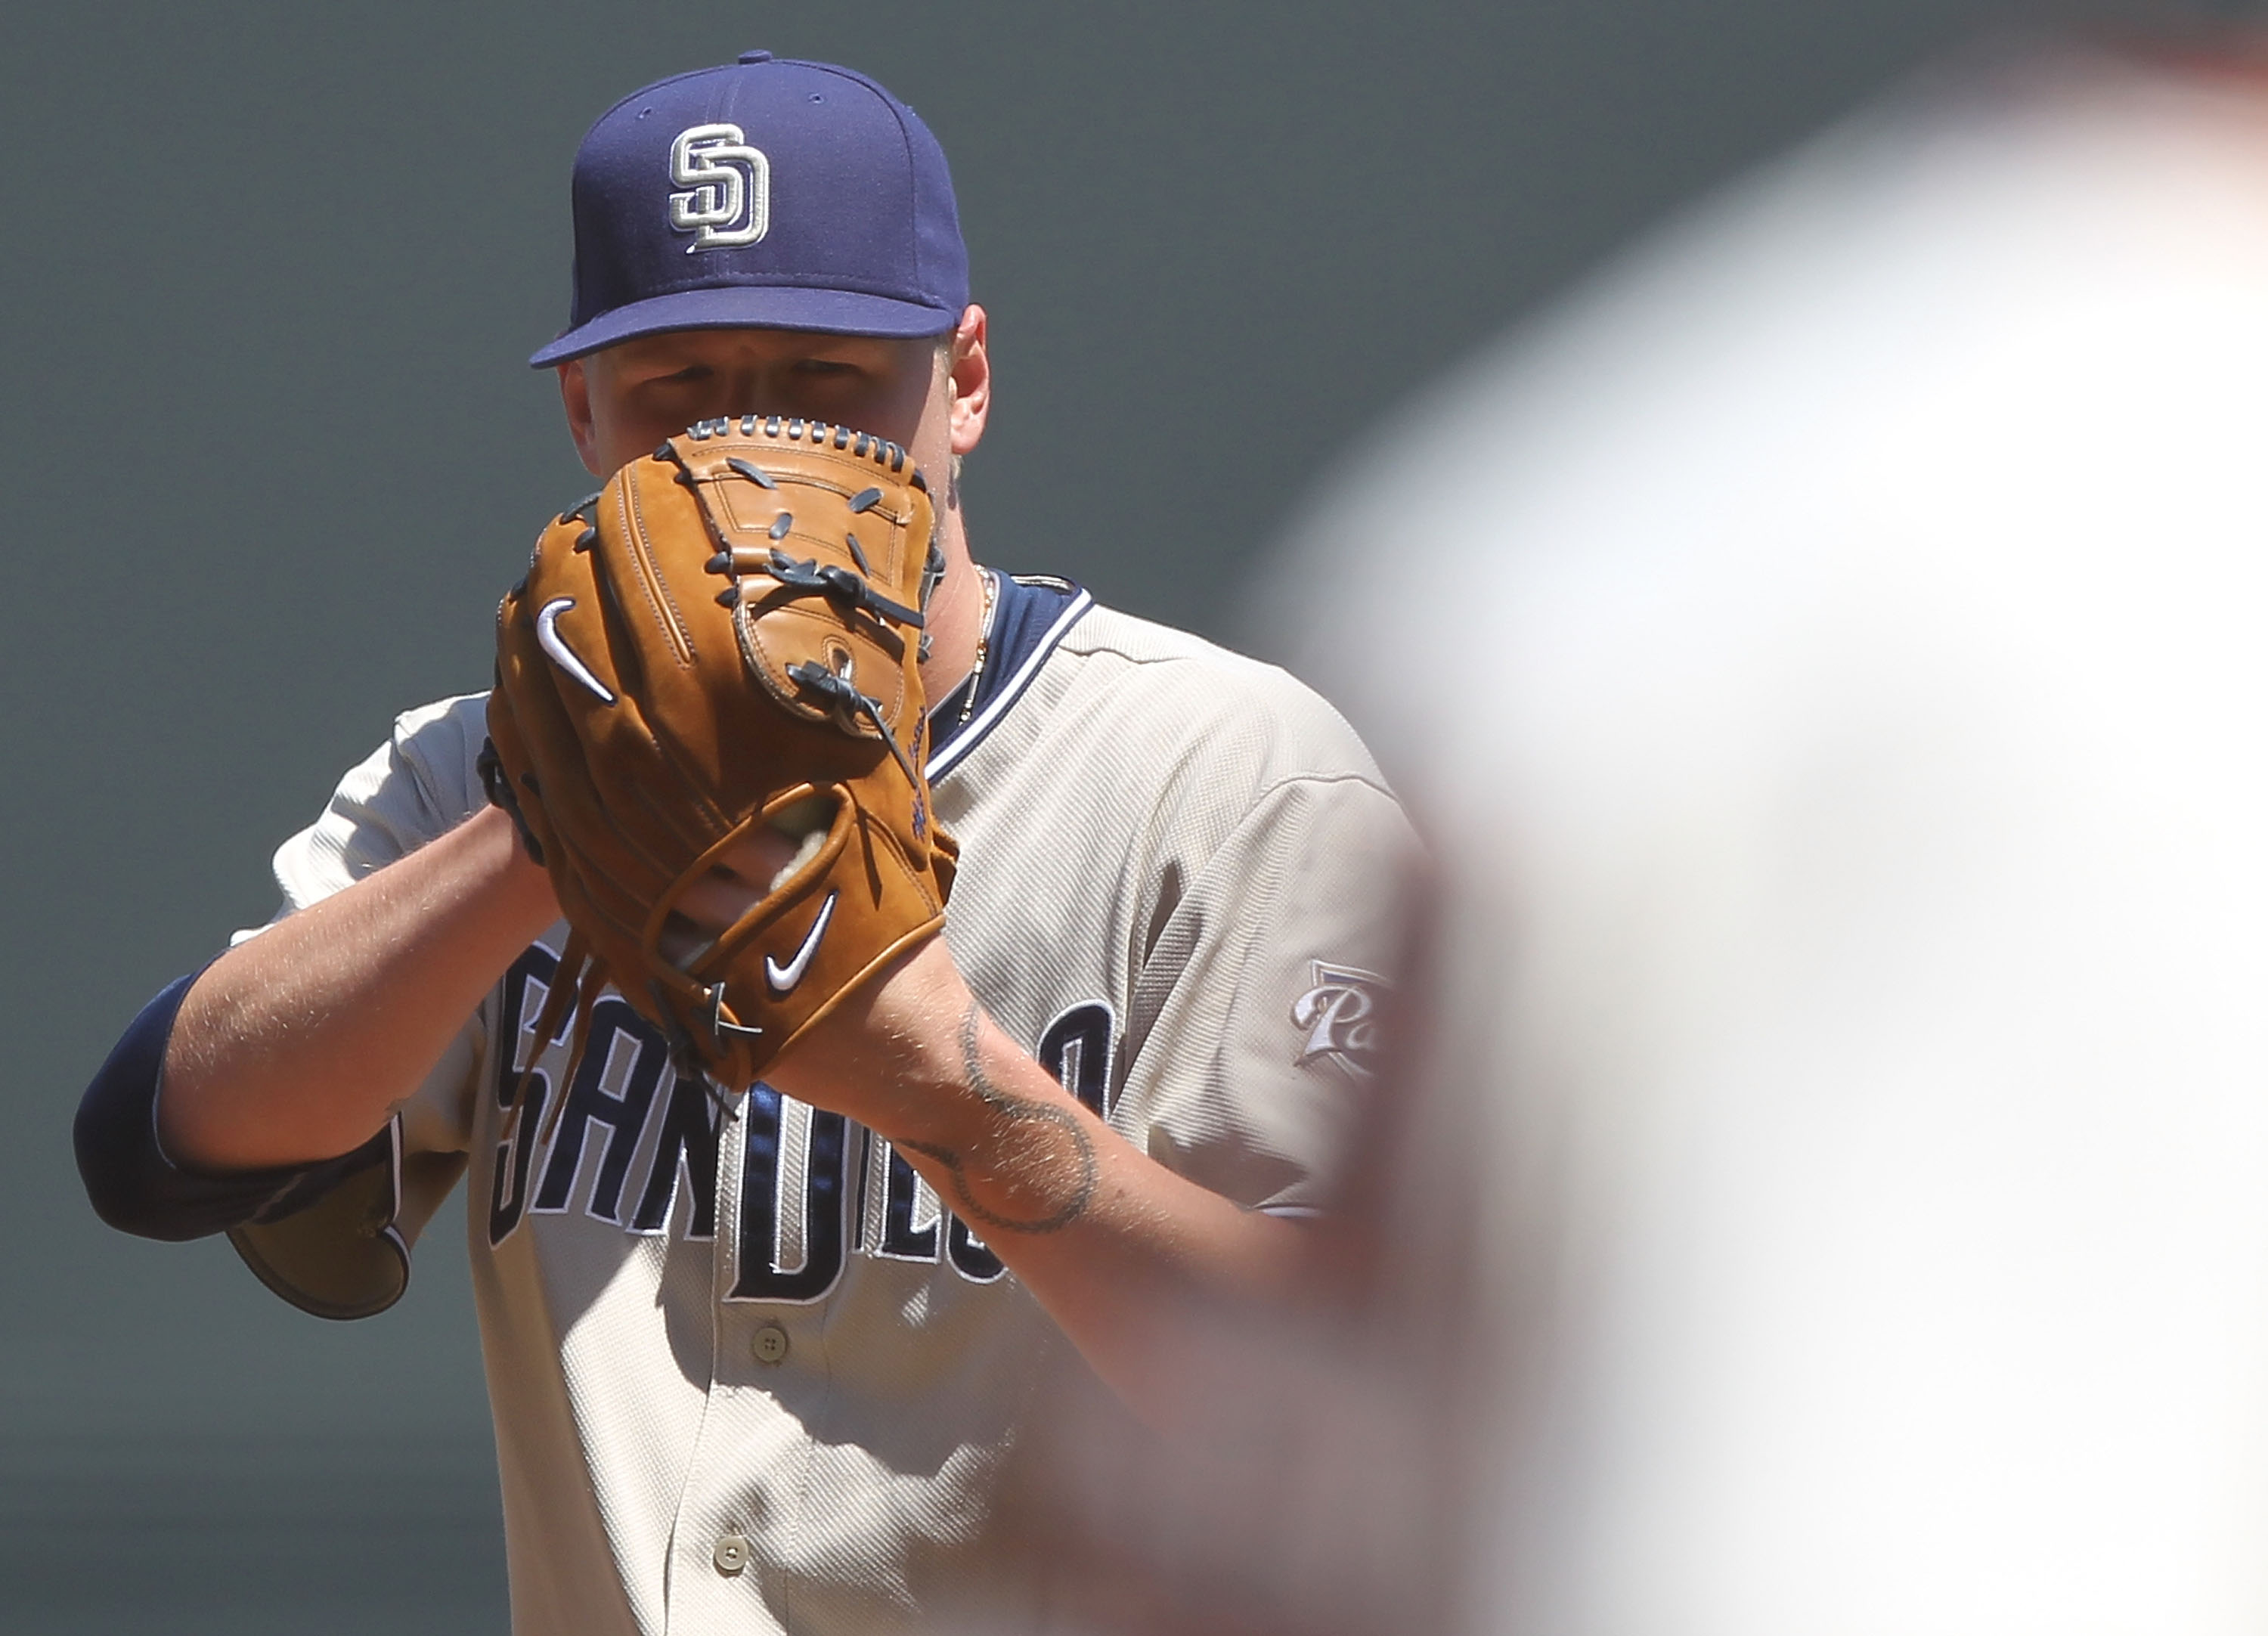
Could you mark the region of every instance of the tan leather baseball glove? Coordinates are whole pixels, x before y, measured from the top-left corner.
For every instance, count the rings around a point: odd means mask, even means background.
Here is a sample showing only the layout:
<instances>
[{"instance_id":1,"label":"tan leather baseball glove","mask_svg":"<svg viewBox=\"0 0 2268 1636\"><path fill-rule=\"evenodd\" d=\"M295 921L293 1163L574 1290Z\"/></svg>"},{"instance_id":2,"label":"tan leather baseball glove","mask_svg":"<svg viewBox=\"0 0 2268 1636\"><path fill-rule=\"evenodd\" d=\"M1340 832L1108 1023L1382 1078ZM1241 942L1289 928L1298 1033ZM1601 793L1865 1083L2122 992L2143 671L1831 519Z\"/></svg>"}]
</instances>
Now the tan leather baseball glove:
<instances>
[{"instance_id":1,"label":"tan leather baseball glove","mask_svg":"<svg viewBox=\"0 0 2268 1636\"><path fill-rule=\"evenodd\" d=\"M924 608L942 569L925 482L900 446L837 425L752 416L701 423L630 466L539 537L527 578L499 606L497 671L482 767L491 800L512 814L531 854L547 868L572 933L537 1037L552 1038L578 997L577 1058L597 994L608 981L670 1038L681 1067L736 1092L880 967L941 928L956 849L931 813L921 675ZM758 903L721 934L696 932L678 910L686 891L767 825L793 855Z\"/></svg>"}]
</instances>

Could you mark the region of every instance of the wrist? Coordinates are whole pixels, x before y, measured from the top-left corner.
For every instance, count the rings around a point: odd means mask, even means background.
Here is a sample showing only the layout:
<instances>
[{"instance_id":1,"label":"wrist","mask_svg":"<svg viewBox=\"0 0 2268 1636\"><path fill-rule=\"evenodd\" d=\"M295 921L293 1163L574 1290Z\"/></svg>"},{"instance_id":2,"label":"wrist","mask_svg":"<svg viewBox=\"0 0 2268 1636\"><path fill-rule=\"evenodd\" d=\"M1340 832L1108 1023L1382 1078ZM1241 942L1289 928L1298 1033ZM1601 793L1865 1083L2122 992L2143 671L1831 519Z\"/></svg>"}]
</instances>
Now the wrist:
<instances>
[{"instance_id":1,"label":"wrist","mask_svg":"<svg viewBox=\"0 0 2268 1636\"><path fill-rule=\"evenodd\" d=\"M531 859L510 815L490 806L473 814L460 828L460 843L469 853L472 868L486 878L514 927L525 927L527 934L519 940L523 944L559 917L559 910L548 872Z\"/></svg>"},{"instance_id":2,"label":"wrist","mask_svg":"<svg viewBox=\"0 0 2268 1636\"><path fill-rule=\"evenodd\" d=\"M1087 1213L1097 1190L1100 1165L1094 1118L998 1028L972 999L954 1031L957 1061L953 1070L903 1104L907 1116L898 1131L884 1132L932 1183L946 1205L987 1234L1041 1235L1061 1230Z\"/></svg>"},{"instance_id":3,"label":"wrist","mask_svg":"<svg viewBox=\"0 0 2268 1636\"><path fill-rule=\"evenodd\" d=\"M935 936L863 989L781 1058L766 1077L776 1087L812 1105L850 1115L886 1139L923 1174L946 1204L985 1234L1053 1233L1085 1214L1096 1191L1101 1129L1094 1117L989 1019L969 992L941 938Z\"/></svg>"}]
</instances>

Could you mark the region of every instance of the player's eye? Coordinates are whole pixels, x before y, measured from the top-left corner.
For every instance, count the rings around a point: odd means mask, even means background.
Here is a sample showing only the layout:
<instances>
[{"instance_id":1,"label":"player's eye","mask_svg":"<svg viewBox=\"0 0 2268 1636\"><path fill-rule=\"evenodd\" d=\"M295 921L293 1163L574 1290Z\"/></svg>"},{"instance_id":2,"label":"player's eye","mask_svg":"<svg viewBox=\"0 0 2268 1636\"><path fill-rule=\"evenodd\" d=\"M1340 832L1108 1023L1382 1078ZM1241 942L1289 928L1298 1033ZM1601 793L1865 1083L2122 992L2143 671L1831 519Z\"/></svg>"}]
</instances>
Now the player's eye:
<instances>
[{"instance_id":1,"label":"player's eye","mask_svg":"<svg viewBox=\"0 0 2268 1636\"><path fill-rule=\"evenodd\" d=\"M647 392L669 391L697 385L707 380L714 372L709 365L694 362L674 370L656 368L652 372L626 378L623 384L627 390Z\"/></svg>"}]
</instances>

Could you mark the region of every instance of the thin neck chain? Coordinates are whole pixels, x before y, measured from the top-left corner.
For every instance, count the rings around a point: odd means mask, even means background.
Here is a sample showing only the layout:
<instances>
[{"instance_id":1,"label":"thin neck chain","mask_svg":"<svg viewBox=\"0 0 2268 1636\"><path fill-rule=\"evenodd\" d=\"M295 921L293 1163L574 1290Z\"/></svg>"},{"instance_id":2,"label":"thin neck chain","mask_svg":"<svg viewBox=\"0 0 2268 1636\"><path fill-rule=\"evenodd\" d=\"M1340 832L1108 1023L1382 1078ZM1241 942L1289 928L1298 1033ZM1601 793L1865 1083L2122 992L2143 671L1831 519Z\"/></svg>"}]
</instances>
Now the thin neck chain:
<instances>
[{"instance_id":1,"label":"thin neck chain","mask_svg":"<svg viewBox=\"0 0 2268 1636\"><path fill-rule=\"evenodd\" d=\"M979 568L983 586L983 605L978 645L973 666L965 683L966 699L954 726L965 726L972 716L987 663L997 605L998 581L990 571Z\"/></svg>"}]
</instances>

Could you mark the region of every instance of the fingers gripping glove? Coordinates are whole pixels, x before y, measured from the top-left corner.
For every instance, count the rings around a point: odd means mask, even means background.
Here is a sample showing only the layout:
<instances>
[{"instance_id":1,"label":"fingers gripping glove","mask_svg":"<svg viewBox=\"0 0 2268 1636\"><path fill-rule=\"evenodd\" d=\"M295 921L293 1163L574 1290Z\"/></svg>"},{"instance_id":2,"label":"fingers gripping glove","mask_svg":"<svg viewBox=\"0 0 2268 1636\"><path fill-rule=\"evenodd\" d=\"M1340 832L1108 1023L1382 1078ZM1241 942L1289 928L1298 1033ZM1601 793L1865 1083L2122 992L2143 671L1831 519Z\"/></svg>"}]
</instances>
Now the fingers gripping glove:
<instances>
[{"instance_id":1,"label":"fingers gripping glove","mask_svg":"<svg viewBox=\"0 0 2268 1636\"><path fill-rule=\"evenodd\" d=\"M579 999L574 1058L579 1058L596 995L608 980L669 1038L680 1066L736 1092L888 960L939 931L954 872L954 843L935 822L924 776L924 610L942 568L925 483L900 446L839 426L753 416L702 423L630 465L539 537L527 578L499 606L497 674L482 770L492 800L512 814L531 854L546 866L572 932L536 1036L555 1038L570 1000ZM682 895L726 853L768 824L797 851L764 896L712 942L675 914Z\"/></svg>"}]
</instances>

